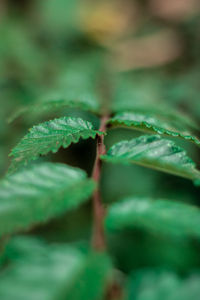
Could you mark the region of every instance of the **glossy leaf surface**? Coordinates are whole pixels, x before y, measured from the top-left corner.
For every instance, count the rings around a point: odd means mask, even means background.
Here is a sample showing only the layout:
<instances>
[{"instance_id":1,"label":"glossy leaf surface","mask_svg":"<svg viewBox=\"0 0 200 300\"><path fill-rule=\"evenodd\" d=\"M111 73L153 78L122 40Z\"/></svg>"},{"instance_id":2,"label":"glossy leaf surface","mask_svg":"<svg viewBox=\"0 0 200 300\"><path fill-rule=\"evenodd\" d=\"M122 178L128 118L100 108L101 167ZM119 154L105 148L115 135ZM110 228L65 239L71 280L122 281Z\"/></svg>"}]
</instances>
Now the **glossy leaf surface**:
<instances>
[{"instance_id":1,"label":"glossy leaf surface","mask_svg":"<svg viewBox=\"0 0 200 300\"><path fill-rule=\"evenodd\" d=\"M200 173L195 167L195 163L189 158L184 150L171 141L162 138L158 135L154 135L152 136L142 136L138 138L135 138L129 141L122 141L112 146L109 150L106 155L101 158L109 162L118 163L122 163L126 164L133 163L143 166L171 174L183 177L194 180L200 178Z\"/></svg>"},{"instance_id":2,"label":"glossy leaf surface","mask_svg":"<svg viewBox=\"0 0 200 300\"><path fill-rule=\"evenodd\" d=\"M88 199L92 193L95 186L94 182L92 180L88 179L85 172L79 169L62 164L42 163L41 164L33 166L29 169L25 169L10 176L1 181L0 186L0 235L17 232L22 229L26 229L38 223L47 221L49 219L63 214L67 211L73 210Z\"/></svg>"},{"instance_id":3,"label":"glossy leaf surface","mask_svg":"<svg viewBox=\"0 0 200 300\"><path fill-rule=\"evenodd\" d=\"M200 145L200 141L189 129L188 130L186 124L185 127L185 131L183 127L182 129L181 123L172 121L173 120L164 120L166 119L149 113L127 112L123 112L115 115L109 122L112 126L122 126L147 132L168 135L174 137L179 137L189 141L193 142L198 145Z\"/></svg>"},{"instance_id":4,"label":"glossy leaf surface","mask_svg":"<svg viewBox=\"0 0 200 300\"><path fill-rule=\"evenodd\" d=\"M101 133L93 129L93 125L91 123L80 118L63 117L39 124L30 129L30 131L19 143L11 152L10 156L14 156L10 167L10 171L13 172L21 166L25 165L31 160L37 159L40 155L44 155L50 152L56 153L60 147L66 148L72 143L78 143L80 138L85 139L91 138L95 138L96 134L100 134Z\"/></svg>"}]
</instances>

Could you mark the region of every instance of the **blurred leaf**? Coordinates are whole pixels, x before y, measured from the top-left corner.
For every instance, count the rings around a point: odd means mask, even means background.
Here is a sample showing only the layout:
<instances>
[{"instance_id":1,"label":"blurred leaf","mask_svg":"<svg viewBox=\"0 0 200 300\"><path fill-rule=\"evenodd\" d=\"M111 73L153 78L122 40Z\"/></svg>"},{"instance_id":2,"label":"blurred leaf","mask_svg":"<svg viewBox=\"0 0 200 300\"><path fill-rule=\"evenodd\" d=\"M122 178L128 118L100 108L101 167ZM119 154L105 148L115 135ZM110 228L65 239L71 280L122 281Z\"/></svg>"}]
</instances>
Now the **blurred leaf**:
<instances>
[{"instance_id":1,"label":"blurred leaf","mask_svg":"<svg viewBox=\"0 0 200 300\"><path fill-rule=\"evenodd\" d=\"M37 44L34 39L35 38L31 32L27 30L27 25L23 22L17 22L10 19L5 19L0 25L1 44L0 51L0 70L6 72L10 72L15 74L18 72L19 77L24 73L29 77L33 75L40 76L41 70L44 65L45 59L44 53L41 48Z\"/></svg>"},{"instance_id":2,"label":"blurred leaf","mask_svg":"<svg viewBox=\"0 0 200 300\"><path fill-rule=\"evenodd\" d=\"M37 159L40 155L44 155L50 152L56 153L61 146L66 148L72 143L78 143L80 138L87 139L90 137L95 138L96 134L103 134L93 129L93 125L91 123L80 118L75 118L65 117L57 119L42 123L33 127L30 131L19 143L11 152L10 156L14 156L9 171L12 172L16 170L21 166L25 165L31 160Z\"/></svg>"},{"instance_id":3,"label":"blurred leaf","mask_svg":"<svg viewBox=\"0 0 200 300\"><path fill-rule=\"evenodd\" d=\"M128 299L133 300L131 299L140 300L157 300L161 299L166 300L186 300L190 299L197 300L199 299L200 287L200 276L198 273L193 275L188 278L184 279L179 278L176 274L168 271L150 270L144 270L133 274L130 279L129 284L129 289L128 293L129 295Z\"/></svg>"},{"instance_id":4,"label":"blurred leaf","mask_svg":"<svg viewBox=\"0 0 200 300\"><path fill-rule=\"evenodd\" d=\"M44 222L52 218L63 214L77 207L88 199L94 189L95 185L92 180L87 179L86 174L84 171L61 164L41 163L38 165L33 166L29 169L26 169L12 175L1 181L0 186L0 197L1 201L0 206L0 235L16 232L22 229L26 229L40 222Z\"/></svg>"},{"instance_id":5,"label":"blurred leaf","mask_svg":"<svg viewBox=\"0 0 200 300\"><path fill-rule=\"evenodd\" d=\"M17 241L18 247L12 242L8 250L17 254L17 258L12 261L7 269L1 274L0 289L0 298L6 300L51 300L55 299L62 300L66 299L77 300L95 300L102 299L109 276L111 265L108 257L103 254L95 254L85 255L76 249L66 245L58 245L48 246L36 240L32 239L19 238L13 241Z\"/></svg>"},{"instance_id":6,"label":"blurred leaf","mask_svg":"<svg viewBox=\"0 0 200 300\"><path fill-rule=\"evenodd\" d=\"M124 77L116 79L113 99L112 104L112 111L116 113L126 112L126 111L130 112L153 115L157 117L162 119L166 119L174 124L178 124L184 128L193 128L198 130L199 127L194 120L180 110L181 109L177 110L171 105L162 100L164 96L164 85L167 79L161 74L153 73L153 74L143 71L139 72L135 72L133 76L129 77Z\"/></svg>"},{"instance_id":7,"label":"blurred leaf","mask_svg":"<svg viewBox=\"0 0 200 300\"><path fill-rule=\"evenodd\" d=\"M75 34L77 29L78 22L78 14L77 16L78 9L78 5L79 1L77 0L57 0L56 2L53 0L49 0L47 1L37 1L37 10L40 20L40 24L41 28L45 29L46 31L51 33L51 36L56 35L62 36L63 35Z\"/></svg>"},{"instance_id":8,"label":"blurred leaf","mask_svg":"<svg viewBox=\"0 0 200 300\"><path fill-rule=\"evenodd\" d=\"M164 90L164 97L168 100L169 104L170 102L178 106L183 105L186 107L187 111L189 111L192 115L198 119L200 115L200 111L199 92L200 91L199 84L200 68L200 64L196 63L194 67L192 67L186 72L182 72L179 74L168 79Z\"/></svg>"},{"instance_id":9,"label":"blurred leaf","mask_svg":"<svg viewBox=\"0 0 200 300\"><path fill-rule=\"evenodd\" d=\"M50 87L42 91L39 90L38 96L34 104L21 107L11 115L9 121L11 122L21 115L25 118L30 117L32 118L47 114L55 113L57 111L62 111L67 108L78 108L99 114L100 110L100 104L101 100L97 86L99 73L100 73L101 55L95 52L89 55L81 56L76 59L72 59L68 58L67 63L65 63L55 81L54 86Z\"/></svg>"},{"instance_id":10,"label":"blurred leaf","mask_svg":"<svg viewBox=\"0 0 200 300\"><path fill-rule=\"evenodd\" d=\"M15 112L9 119L9 123L13 121L17 118L22 115L29 114L34 117L35 116L43 115L46 113L54 113L54 115L56 111L61 111L67 108L79 108L83 110L89 111L97 113L98 109L99 109L94 102L87 99L82 100L82 99L76 101L69 99L60 91L60 92L52 94L48 97L52 99L48 101L39 102L39 101L34 104L35 105L31 105L24 107L22 107Z\"/></svg>"},{"instance_id":11,"label":"blurred leaf","mask_svg":"<svg viewBox=\"0 0 200 300\"><path fill-rule=\"evenodd\" d=\"M167 200L154 200L146 198L135 198L131 197L111 205L108 214L106 221L106 225L108 229L112 230L118 230L129 227L141 227L151 231L157 232L162 234L166 234L178 236L183 236L188 235L200 237L200 210L193 206L182 203L175 202Z\"/></svg>"},{"instance_id":12,"label":"blurred leaf","mask_svg":"<svg viewBox=\"0 0 200 300\"><path fill-rule=\"evenodd\" d=\"M194 180L200 177L200 172L196 169L193 161L187 156L185 151L181 148L177 146L172 141L161 138L158 134L154 136L142 136L138 138L133 139L129 141L122 141L112 146L109 150L106 155L102 156L102 159L109 162L116 163L128 164L132 163L164 172Z\"/></svg>"},{"instance_id":13,"label":"blurred leaf","mask_svg":"<svg viewBox=\"0 0 200 300\"><path fill-rule=\"evenodd\" d=\"M134 110L139 107L140 109L149 107L152 108L152 105L158 107L157 105L159 101L160 95L161 78L156 78L153 76L149 79L146 74L140 73L134 73L133 76L129 77L128 78L124 76L118 77L115 80L113 95L112 110L115 112L119 112L128 110ZM164 103L160 102L160 106Z\"/></svg>"},{"instance_id":14,"label":"blurred leaf","mask_svg":"<svg viewBox=\"0 0 200 300\"><path fill-rule=\"evenodd\" d=\"M162 134L167 135L174 137L180 137L195 143L200 146L200 140L196 137L186 128L183 128L180 123L180 125L172 121L157 117L150 113L145 113L124 112L116 114L113 118L112 117L109 121L109 123L113 126L124 126L130 128L136 129L137 130L141 130L146 132Z\"/></svg>"},{"instance_id":15,"label":"blurred leaf","mask_svg":"<svg viewBox=\"0 0 200 300\"><path fill-rule=\"evenodd\" d=\"M127 228L116 232L114 231L107 231L109 250L109 252L114 258L117 268L128 274L133 270L150 267L172 269L185 274L188 270L196 269L200 262L199 253L199 247L195 247L195 245L199 244L199 240L194 241L194 239L179 237L176 235L170 235L160 234L141 228Z\"/></svg>"}]
</instances>

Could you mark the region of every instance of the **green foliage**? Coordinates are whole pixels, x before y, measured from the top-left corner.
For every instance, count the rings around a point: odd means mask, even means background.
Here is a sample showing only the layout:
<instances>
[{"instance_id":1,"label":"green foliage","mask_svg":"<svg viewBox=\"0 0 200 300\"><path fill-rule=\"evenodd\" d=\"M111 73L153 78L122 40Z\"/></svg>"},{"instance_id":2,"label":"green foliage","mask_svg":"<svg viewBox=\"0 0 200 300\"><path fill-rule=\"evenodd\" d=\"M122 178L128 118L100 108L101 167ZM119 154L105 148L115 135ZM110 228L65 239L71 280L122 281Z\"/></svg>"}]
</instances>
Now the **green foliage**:
<instances>
[{"instance_id":1,"label":"green foliage","mask_svg":"<svg viewBox=\"0 0 200 300\"><path fill-rule=\"evenodd\" d=\"M51 31L50 32L56 35L60 33L62 34L71 33L76 29L76 21L78 4L78 0L73 1L73 2L69 0L60 0L56 1L50 0L48 2L44 2L36 1L37 2L38 10L42 20L42 27L44 27L47 32Z\"/></svg>"},{"instance_id":2,"label":"green foliage","mask_svg":"<svg viewBox=\"0 0 200 300\"><path fill-rule=\"evenodd\" d=\"M0 251L0 300L189 300L199 300L200 287L200 173L199 80L200 68L199 51L200 47L199 28L200 12L196 1L154 1L122 0L116 1L52 0L44 1L36 0L20 1L2 0L0 4L0 116Z\"/></svg>"},{"instance_id":3,"label":"green foliage","mask_svg":"<svg viewBox=\"0 0 200 300\"><path fill-rule=\"evenodd\" d=\"M90 111L94 113L99 114L100 110L100 97L98 92L97 83L96 84L100 72L99 61L101 60L98 54L94 54L89 57L88 56L80 58L77 60L73 61L65 68L63 70L56 81L55 86L51 87L46 90L42 89L34 102L28 105L23 106L14 112L9 119L9 123L13 121L20 116L26 119L30 118L34 118L49 114L54 114L68 108L72 108L81 109L86 111Z\"/></svg>"},{"instance_id":4,"label":"green foliage","mask_svg":"<svg viewBox=\"0 0 200 300\"><path fill-rule=\"evenodd\" d=\"M9 267L0 277L0 295L1 299L10 300L25 300L29 299L33 300L74 299L96 300L100 299L105 292L105 287L110 275L111 264L108 257L103 254L84 254L79 250L74 247L65 245L53 245L49 246L37 240L26 238L18 238L9 245L5 255L11 256Z\"/></svg>"},{"instance_id":5,"label":"green foliage","mask_svg":"<svg viewBox=\"0 0 200 300\"><path fill-rule=\"evenodd\" d=\"M111 230L119 230L124 228L133 227L139 227L162 234L166 234L178 236L185 236L189 235L199 237L200 235L200 210L197 208L187 204L175 202L172 201L159 199L160 200L155 200L144 198L136 198L132 197L116 203L111 206L108 212L106 223L107 228Z\"/></svg>"},{"instance_id":6,"label":"green foliage","mask_svg":"<svg viewBox=\"0 0 200 300\"><path fill-rule=\"evenodd\" d=\"M125 163L123 164L133 163L150 168L191 179L194 180L200 177L199 170L195 169L195 165L193 161L187 156L185 151L181 148L177 146L172 141L161 138L158 134L154 136L142 136L138 138L133 139L129 141L122 141L112 146L105 156L101 158L109 162L118 163Z\"/></svg>"},{"instance_id":7,"label":"green foliage","mask_svg":"<svg viewBox=\"0 0 200 300\"><path fill-rule=\"evenodd\" d=\"M13 172L21 166L25 165L31 160L35 160L41 155L45 155L49 152L57 152L60 147L66 148L72 143L77 143L80 138L87 139L90 137L95 138L96 134L101 134L100 132L93 129L93 125L91 123L80 118L69 118L66 117L62 118L56 119L34 126L30 131L19 143L12 151L10 155L14 157L12 163L10 167L10 172Z\"/></svg>"},{"instance_id":8,"label":"green foliage","mask_svg":"<svg viewBox=\"0 0 200 300\"><path fill-rule=\"evenodd\" d=\"M156 270L158 271L150 270L146 270L133 274L131 278L129 283L128 300L136 299L137 300L149 299L150 300L162 299L169 300L186 300L190 298L197 300L199 296L200 288L200 277L199 273L195 274L195 275L185 279L182 279L172 272L166 271Z\"/></svg>"},{"instance_id":9,"label":"green foliage","mask_svg":"<svg viewBox=\"0 0 200 300\"><path fill-rule=\"evenodd\" d=\"M182 124L178 122L174 122L173 120L166 120L162 116L158 117L148 112L148 113L127 112L123 112L115 115L109 122L112 126L122 126L139 130L152 133L155 133L167 135L174 137L180 137L184 139L189 140L197 144L198 145L200 144L200 140L196 137L189 131L185 130L184 129Z\"/></svg>"},{"instance_id":10,"label":"green foliage","mask_svg":"<svg viewBox=\"0 0 200 300\"><path fill-rule=\"evenodd\" d=\"M25 73L28 72L32 76L37 76L40 68L39 66L43 65L45 61L45 57L40 49L34 42L33 38L27 30L23 23L18 22L15 20L10 20L7 23L5 19L1 24L0 29L0 34L2 37L0 52L1 61L0 62L1 69L3 70L10 61L14 62L16 63L16 67L19 66L23 69ZM16 45L13 48L13 42Z\"/></svg>"},{"instance_id":11,"label":"green foliage","mask_svg":"<svg viewBox=\"0 0 200 300\"><path fill-rule=\"evenodd\" d=\"M95 102L91 101L88 99L85 100L79 99L75 101L72 99L67 99L67 97L63 94L65 93L61 93L51 92L53 93L49 95L50 100L43 101L39 101L33 105L28 105L30 106L21 108L9 118L9 122L11 122L21 115L28 114L30 114L32 117L37 116L43 115L49 113L54 113L57 111L62 111L63 109L70 108L79 108L83 110L95 112L98 112L99 108L95 103Z\"/></svg>"},{"instance_id":12,"label":"green foliage","mask_svg":"<svg viewBox=\"0 0 200 300\"><path fill-rule=\"evenodd\" d=\"M17 232L21 229L25 229L29 228L35 224L46 221L52 218L63 214L67 211L73 210L90 197L95 186L94 182L92 180L88 179L84 171L61 164L41 163L41 164L33 166L29 169L25 169L6 178L0 183L0 197L1 201L0 206L0 235Z\"/></svg>"},{"instance_id":13,"label":"green foliage","mask_svg":"<svg viewBox=\"0 0 200 300\"><path fill-rule=\"evenodd\" d=\"M160 73L152 75L147 71L139 71L141 72L136 72L129 78L121 76L117 80L112 103L112 111L120 115L121 115L121 112L132 112L135 114L144 114L144 116L153 117L158 120L152 120L155 124L151 125L156 125L160 127L159 120L162 122L167 122L167 127L174 125L177 131L178 127L182 132L187 129L191 127L199 130L198 124L196 124L195 120L191 118L180 110L170 105L166 104L166 102L162 100L163 96L161 92L164 89L162 81L162 77Z\"/></svg>"}]
</instances>

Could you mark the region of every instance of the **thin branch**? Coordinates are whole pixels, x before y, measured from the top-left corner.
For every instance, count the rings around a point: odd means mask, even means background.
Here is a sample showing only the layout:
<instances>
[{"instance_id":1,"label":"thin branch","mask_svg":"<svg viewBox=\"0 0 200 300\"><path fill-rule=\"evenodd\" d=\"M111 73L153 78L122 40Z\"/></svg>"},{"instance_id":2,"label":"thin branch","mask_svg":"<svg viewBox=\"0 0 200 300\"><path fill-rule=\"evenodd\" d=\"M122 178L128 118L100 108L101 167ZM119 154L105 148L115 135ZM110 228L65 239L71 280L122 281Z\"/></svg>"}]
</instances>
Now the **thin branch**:
<instances>
[{"instance_id":1,"label":"thin branch","mask_svg":"<svg viewBox=\"0 0 200 300\"><path fill-rule=\"evenodd\" d=\"M102 203L101 196L99 188L99 184L101 175L101 171L102 163L100 157L100 156L105 154L106 151L104 143L104 135L98 135L97 138L97 144L96 157L93 170L92 177L97 183L97 188L94 193L93 196L93 215L94 221L93 230L92 245L95 250L100 251L104 251L106 247L106 241L105 237L103 221L104 221L105 212L104 207ZM106 132L106 123L108 119L108 116L103 116L101 120L101 122L99 130L103 132Z\"/></svg>"}]
</instances>

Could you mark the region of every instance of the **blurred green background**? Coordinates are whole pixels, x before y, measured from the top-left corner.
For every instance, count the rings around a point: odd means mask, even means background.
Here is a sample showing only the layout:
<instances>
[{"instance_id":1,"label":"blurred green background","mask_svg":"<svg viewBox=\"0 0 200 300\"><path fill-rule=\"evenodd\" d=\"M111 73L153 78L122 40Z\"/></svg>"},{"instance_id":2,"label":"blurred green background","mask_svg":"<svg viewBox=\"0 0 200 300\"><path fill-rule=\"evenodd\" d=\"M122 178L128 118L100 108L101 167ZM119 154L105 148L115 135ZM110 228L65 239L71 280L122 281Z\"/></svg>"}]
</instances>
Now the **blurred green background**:
<instances>
[{"instance_id":1,"label":"blurred green background","mask_svg":"<svg viewBox=\"0 0 200 300\"><path fill-rule=\"evenodd\" d=\"M128 90L121 89L120 84L124 80L130 83L132 96L140 103L161 106L167 104L191 116L192 120L199 123L200 115L200 4L198 0L108 0L55 0L1 0L0 7L0 177L4 176L9 164L8 155L11 149L32 125L48 119L65 115L77 115L92 121L97 128L100 122L95 115L75 109L53 112L49 114L26 114L9 124L7 119L22 106L41 101L61 90L65 91L66 81L72 92L75 86L73 80L84 86L89 84L92 96L97 97L97 89L105 102L110 103L115 96L124 95L124 102L129 100ZM179 240L164 236L154 235L141 230L123 232L120 236L113 235L108 237L109 248L119 269L126 272L143 267L160 267L169 268L181 273L186 273L200 267L200 242L193 239ZM168 198L199 205L200 192L192 183L186 180L136 166L103 165L101 185L102 193L105 204L119 200L125 196L134 195ZM31 233L43 237L48 241L73 242L80 241L81 246L88 242L91 232L91 211L87 205L77 211L60 219L34 229ZM90 176L95 156L95 141L89 140L73 146L66 150L61 149L58 153L41 159L63 162L85 169ZM122 129L113 129L106 137L106 146L110 147L115 142L137 136L138 132ZM200 151L197 147L177 139L177 143L186 149L198 166L200 162ZM97 77L95 69L99 69Z\"/></svg>"}]
</instances>

